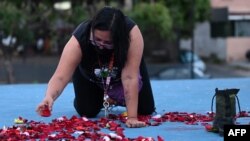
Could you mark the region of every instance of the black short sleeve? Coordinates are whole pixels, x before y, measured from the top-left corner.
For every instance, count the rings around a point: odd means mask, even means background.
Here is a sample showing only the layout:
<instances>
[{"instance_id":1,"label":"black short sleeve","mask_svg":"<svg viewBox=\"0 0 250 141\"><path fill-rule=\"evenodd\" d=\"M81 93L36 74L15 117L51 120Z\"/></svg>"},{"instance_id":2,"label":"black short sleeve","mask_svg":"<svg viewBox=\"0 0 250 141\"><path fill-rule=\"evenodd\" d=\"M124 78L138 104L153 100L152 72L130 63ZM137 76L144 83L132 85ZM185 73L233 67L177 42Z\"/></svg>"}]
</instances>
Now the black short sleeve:
<instances>
[{"instance_id":1,"label":"black short sleeve","mask_svg":"<svg viewBox=\"0 0 250 141\"><path fill-rule=\"evenodd\" d=\"M80 40L81 41L83 37L86 32L88 25L89 21L85 21L81 23L80 23L73 32L72 35L74 35L80 44Z\"/></svg>"},{"instance_id":2,"label":"black short sleeve","mask_svg":"<svg viewBox=\"0 0 250 141\"><path fill-rule=\"evenodd\" d=\"M132 19L126 16L126 20L128 29L130 31L136 24Z\"/></svg>"}]
</instances>

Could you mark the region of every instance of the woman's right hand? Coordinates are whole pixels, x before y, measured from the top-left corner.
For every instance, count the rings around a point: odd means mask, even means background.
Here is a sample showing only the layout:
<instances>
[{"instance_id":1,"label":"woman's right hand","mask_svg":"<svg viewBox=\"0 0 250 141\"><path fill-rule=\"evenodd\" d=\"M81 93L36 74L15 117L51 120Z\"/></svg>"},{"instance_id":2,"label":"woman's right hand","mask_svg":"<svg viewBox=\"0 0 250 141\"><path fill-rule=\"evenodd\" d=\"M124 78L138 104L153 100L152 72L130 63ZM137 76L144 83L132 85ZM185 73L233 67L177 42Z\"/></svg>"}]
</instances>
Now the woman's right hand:
<instances>
[{"instance_id":1,"label":"woman's right hand","mask_svg":"<svg viewBox=\"0 0 250 141\"><path fill-rule=\"evenodd\" d=\"M46 96L41 103L37 106L36 111L39 115L43 116L43 110L45 110L48 106L48 108L51 113L54 101L52 97L48 96Z\"/></svg>"}]
</instances>

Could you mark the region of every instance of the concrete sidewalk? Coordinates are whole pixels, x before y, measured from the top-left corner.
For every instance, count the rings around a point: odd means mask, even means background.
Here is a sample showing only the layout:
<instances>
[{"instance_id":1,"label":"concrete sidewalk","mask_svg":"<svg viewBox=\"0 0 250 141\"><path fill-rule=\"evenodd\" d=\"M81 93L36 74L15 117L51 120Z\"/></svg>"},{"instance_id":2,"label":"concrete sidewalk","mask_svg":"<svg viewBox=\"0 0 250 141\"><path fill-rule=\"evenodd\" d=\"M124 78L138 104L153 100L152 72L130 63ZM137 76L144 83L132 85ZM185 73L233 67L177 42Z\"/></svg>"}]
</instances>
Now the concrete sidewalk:
<instances>
[{"instance_id":1,"label":"concrete sidewalk","mask_svg":"<svg viewBox=\"0 0 250 141\"><path fill-rule=\"evenodd\" d=\"M250 78L232 78L228 79L219 79L197 80L152 80L152 85L155 98L156 108L157 114L163 114L167 112L184 112L201 114L205 114L209 111L211 111L211 101L215 92L215 88L223 89L230 88L236 88L240 89L238 95L240 102L241 109L245 111L250 111ZM27 119L31 120L49 122L54 119L63 116L72 117L73 115L77 115L72 105L74 96L72 84L70 83L65 89L63 93L54 104L53 112L51 117L46 118L38 116L35 110L36 107L43 97L46 89L46 84L24 84L0 85L0 94L1 98L0 107L0 127L6 126L6 127L14 125L14 119L20 116ZM166 122L158 126L151 126L143 128L127 128L123 125L122 125L125 129L124 134L128 137L134 138L139 136L152 137L156 140L157 136L161 136L167 141L223 141L223 137L211 132L207 132L202 124L194 125L188 125L181 122ZM249 124L250 120L249 118L244 118L236 120L242 124ZM112 110L116 113L121 113L125 110L118 107ZM105 115L101 112L96 119Z\"/></svg>"},{"instance_id":2,"label":"concrete sidewalk","mask_svg":"<svg viewBox=\"0 0 250 141\"><path fill-rule=\"evenodd\" d=\"M239 62L234 62L229 64L229 66L240 68L244 70L249 70L250 72L250 62L248 61L243 61Z\"/></svg>"}]
</instances>

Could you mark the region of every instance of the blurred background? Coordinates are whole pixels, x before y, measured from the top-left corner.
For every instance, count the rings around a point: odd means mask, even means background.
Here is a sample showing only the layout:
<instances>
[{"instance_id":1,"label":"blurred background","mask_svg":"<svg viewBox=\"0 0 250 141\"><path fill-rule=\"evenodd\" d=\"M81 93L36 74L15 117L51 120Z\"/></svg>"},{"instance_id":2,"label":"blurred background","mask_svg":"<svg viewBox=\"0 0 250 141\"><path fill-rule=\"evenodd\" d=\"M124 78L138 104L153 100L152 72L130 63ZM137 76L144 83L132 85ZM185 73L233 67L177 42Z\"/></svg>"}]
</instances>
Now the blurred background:
<instances>
[{"instance_id":1,"label":"blurred background","mask_svg":"<svg viewBox=\"0 0 250 141\"><path fill-rule=\"evenodd\" d=\"M0 84L29 83L47 83L55 70L64 46L70 37L72 32L80 22L90 18L103 6L108 5L120 8L139 25L143 35L145 44L144 55L151 79L158 80L189 79L208 79L221 78L244 77L250 77L250 0L0 0Z\"/></svg>"}]
</instances>

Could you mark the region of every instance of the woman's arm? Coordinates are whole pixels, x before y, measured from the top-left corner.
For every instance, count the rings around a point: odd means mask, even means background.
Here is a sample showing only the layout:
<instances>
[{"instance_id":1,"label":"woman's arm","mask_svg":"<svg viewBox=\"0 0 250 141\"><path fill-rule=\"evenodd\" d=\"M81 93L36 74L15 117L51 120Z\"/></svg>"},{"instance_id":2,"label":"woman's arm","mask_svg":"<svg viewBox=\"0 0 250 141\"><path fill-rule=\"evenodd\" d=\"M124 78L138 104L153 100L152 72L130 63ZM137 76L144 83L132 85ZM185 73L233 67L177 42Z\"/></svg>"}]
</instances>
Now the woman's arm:
<instances>
[{"instance_id":1,"label":"woman's arm","mask_svg":"<svg viewBox=\"0 0 250 141\"><path fill-rule=\"evenodd\" d=\"M47 95L51 96L55 101L58 96L59 96L68 82L70 81L75 69L80 62L81 60L82 55L81 53L81 49L78 42L74 36L72 36L66 45L63 51L58 65L55 72L50 80L48 84L48 88L46 94Z\"/></svg>"},{"instance_id":2,"label":"woman's arm","mask_svg":"<svg viewBox=\"0 0 250 141\"><path fill-rule=\"evenodd\" d=\"M78 42L74 36L72 36L65 46L63 51L58 65L55 72L49 81L45 97L43 101L38 106L37 110L38 112L46 105L48 105L50 110L52 109L53 102L57 99L62 92L65 87L69 81L70 81L75 69L80 62L81 60L82 55L80 46Z\"/></svg>"},{"instance_id":3,"label":"woman's arm","mask_svg":"<svg viewBox=\"0 0 250 141\"><path fill-rule=\"evenodd\" d=\"M138 98L139 93L139 89L138 82L139 82L138 78L140 70L139 69L140 64L142 56L144 43L143 42L143 38L139 29L138 26L134 26L130 33L130 40L131 38L130 46L128 52L127 60L125 66L122 71L122 81L124 89L125 99L127 110L128 115L128 119L134 119L137 121ZM135 127L139 126L141 125L135 125ZM133 125L130 126L133 127Z\"/></svg>"}]
</instances>

